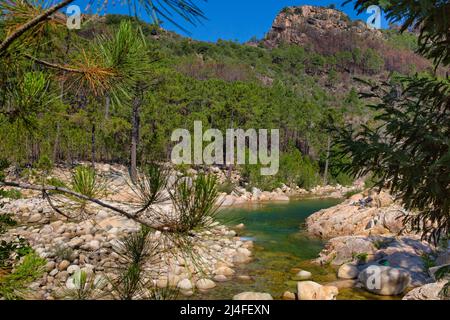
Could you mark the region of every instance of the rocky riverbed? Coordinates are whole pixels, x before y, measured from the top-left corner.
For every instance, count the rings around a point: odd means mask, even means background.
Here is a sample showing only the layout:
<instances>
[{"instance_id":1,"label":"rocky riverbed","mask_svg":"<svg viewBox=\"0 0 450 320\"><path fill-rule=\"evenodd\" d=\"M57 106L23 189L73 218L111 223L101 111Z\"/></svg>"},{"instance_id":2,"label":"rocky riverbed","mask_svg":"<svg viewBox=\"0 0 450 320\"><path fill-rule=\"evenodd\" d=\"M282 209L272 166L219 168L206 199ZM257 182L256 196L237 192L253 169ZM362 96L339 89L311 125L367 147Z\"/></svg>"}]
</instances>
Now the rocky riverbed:
<instances>
[{"instance_id":1,"label":"rocky riverbed","mask_svg":"<svg viewBox=\"0 0 450 320\"><path fill-rule=\"evenodd\" d=\"M66 221L57 216L43 199L32 198L13 201L5 201L0 213L11 213L21 221L27 220L21 226L9 230L4 237L10 239L19 236L27 240L38 254L47 260L46 272L40 281L31 285L34 292L33 298L44 299L52 299L57 298L59 292L66 287L71 288L73 282L72 275L80 269L100 277L106 276L109 269L116 263L119 258L113 247L118 245L118 240L127 234L138 231L140 226L136 223L126 218L117 216L101 210L95 215L84 221L75 223ZM148 267L155 283L159 287L171 286L180 288L183 295L192 295L196 289L201 290L208 290L215 287L215 281L227 281L229 276L234 274L233 267L241 263L246 263L251 260L253 243L249 241L241 241L235 232L215 222L212 229L204 234L198 234L193 244L193 249L202 260L197 262L187 258L174 248L167 254L161 253L154 257ZM171 245L160 231L151 235L153 244L160 243L160 247Z\"/></svg>"},{"instance_id":2,"label":"rocky riverbed","mask_svg":"<svg viewBox=\"0 0 450 320\"><path fill-rule=\"evenodd\" d=\"M436 282L434 272L441 267L450 264L449 249L439 249L431 244L421 240L421 237L408 231L403 220L404 214L409 214L398 201L386 192L372 193L365 192L356 195L341 204L331 208L320 211L310 216L305 223L309 234L329 241L315 262L322 265L331 265L336 267L338 276L341 280L331 284L339 288L358 287L376 294L390 296L406 294L405 299L438 299L438 289L443 287L443 282ZM378 286L371 285L371 278L377 272Z\"/></svg>"}]
</instances>

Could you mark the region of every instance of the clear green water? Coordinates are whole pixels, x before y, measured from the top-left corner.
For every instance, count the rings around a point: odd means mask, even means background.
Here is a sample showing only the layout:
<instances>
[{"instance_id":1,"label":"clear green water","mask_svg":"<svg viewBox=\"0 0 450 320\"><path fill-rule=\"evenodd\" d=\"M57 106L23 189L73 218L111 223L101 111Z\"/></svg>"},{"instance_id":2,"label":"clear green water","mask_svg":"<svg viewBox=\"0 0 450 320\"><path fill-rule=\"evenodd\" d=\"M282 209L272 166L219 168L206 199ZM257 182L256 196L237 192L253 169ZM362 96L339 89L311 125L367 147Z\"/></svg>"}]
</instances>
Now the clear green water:
<instances>
[{"instance_id":1,"label":"clear green water","mask_svg":"<svg viewBox=\"0 0 450 320\"><path fill-rule=\"evenodd\" d=\"M230 226L241 223L245 223L245 229L239 232L239 236L255 241L254 259L250 264L239 266L236 270L236 277L231 281L223 283L218 283L218 287L206 293L197 293L191 298L196 299L230 299L236 294L246 291L266 292L271 294L275 299L279 299L285 291L296 292L295 274L301 269L310 271L313 275L312 280L323 284L337 280L336 271L331 268L312 264L310 260L316 258L325 243L319 240L310 238L304 231L302 226L309 215L322 209L336 205L341 201L334 199L320 199L316 200L298 200L287 203L275 203L260 205L250 205L243 207L222 210L218 219ZM360 290L352 289L341 289L338 299L378 299L382 297L371 295ZM240 280L239 275L251 276L251 280Z\"/></svg>"}]
</instances>

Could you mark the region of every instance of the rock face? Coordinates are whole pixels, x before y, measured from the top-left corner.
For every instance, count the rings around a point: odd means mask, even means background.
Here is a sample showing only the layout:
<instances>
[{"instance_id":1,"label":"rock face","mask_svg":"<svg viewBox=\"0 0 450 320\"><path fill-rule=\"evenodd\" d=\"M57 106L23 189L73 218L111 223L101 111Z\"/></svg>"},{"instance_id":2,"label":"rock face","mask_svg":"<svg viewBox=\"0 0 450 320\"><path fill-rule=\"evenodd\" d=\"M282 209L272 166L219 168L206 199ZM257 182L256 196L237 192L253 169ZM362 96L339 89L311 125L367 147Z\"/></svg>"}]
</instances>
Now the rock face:
<instances>
[{"instance_id":1,"label":"rock face","mask_svg":"<svg viewBox=\"0 0 450 320\"><path fill-rule=\"evenodd\" d=\"M274 47L282 43L290 43L304 46L313 43L315 37L322 36L337 36L344 32L359 35L372 36L376 37L382 34L378 31L370 29L363 21L351 21L346 14L338 10L321 7L305 5L297 7L289 7L282 10L274 21L271 29L267 35L265 41L266 46Z\"/></svg>"},{"instance_id":2,"label":"rock face","mask_svg":"<svg viewBox=\"0 0 450 320\"><path fill-rule=\"evenodd\" d=\"M273 299L271 295L267 293L249 292L245 292L238 294L233 297L233 300L248 300L246 301L255 300L273 300Z\"/></svg>"},{"instance_id":3,"label":"rock face","mask_svg":"<svg viewBox=\"0 0 450 320\"><path fill-rule=\"evenodd\" d=\"M297 283L298 299L301 300L335 300L339 292L338 288L334 286L323 286L315 282L309 281L302 281Z\"/></svg>"},{"instance_id":4,"label":"rock face","mask_svg":"<svg viewBox=\"0 0 450 320\"><path fill-rule=\"evenodd\" d=\"M443 282L427 284L423 286L414 289L407 293L403 298L403 300L441 300L441 298L439 294L446 282L442 281Z\"/></svg>"},{"instance_id":5,"label":"rock face","mask_svg":"<svg viewBox=\"0 0 450 320\"><path fill-rule=\"evenodd\" d=\"M373 201L364 206L359 205L359 200L365 198L365 195L361 194L356 195L339 205L319 211L308 217L306 221L306 227L309 233L318 237L327 239L335 237L350 235L362 235L366 236L371 235L399 234L403 228L402 214L406 211L399 204L395 204L391 196L384 192L376 195L371 195Z\"/></svg>"},{"instance_id":6,"label":"rock face","mask_svg":"<svg viewBox=\"0 0 450 320\"><path fill-rule=\"evenodd\" d=\"M373 265L363 270L359 275L358 279L363 284L364 288L370 292L380 295L389 296L393 296L402 294L410 284L411 278L408 272L402 269L394 268L385 266Z\"/></svg>"}]
</instances>

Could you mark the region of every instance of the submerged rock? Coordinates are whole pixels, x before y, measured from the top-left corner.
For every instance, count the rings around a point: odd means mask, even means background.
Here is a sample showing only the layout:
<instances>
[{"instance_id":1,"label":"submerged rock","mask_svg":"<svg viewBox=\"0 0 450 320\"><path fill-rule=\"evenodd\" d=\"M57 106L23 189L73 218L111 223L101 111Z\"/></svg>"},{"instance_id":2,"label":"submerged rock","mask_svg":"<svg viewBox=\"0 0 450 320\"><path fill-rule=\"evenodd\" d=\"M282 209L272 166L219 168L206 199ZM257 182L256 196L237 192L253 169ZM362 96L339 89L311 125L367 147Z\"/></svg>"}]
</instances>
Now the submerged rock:
<instances>
[{"instance_id":1,"label":"submerged rock","mask_svg":"<svg viewBox=\"0 0 450 320\"><path fill-rule=\"evenodd\" d=\"M312 278L312 273L304 270L301 270L295 275L294 280L302 281L304 280L308 280Z\"/></svg>"},{"instance_id":2,"label":"submerged rock","mask_svg":"<svg viewBox=\"0 0 450 320\"><path fill-rule=\"evenodd\" d=\"M338 273L338 278L343 279L355 279L357 278L359 274L359 270L356 264L346 263L348 264L344 264L339 268Z\"/></svg>"},{"instance_id":3,"label":"submerged rock","mask_svg":"<svg viewBox=\"0 0 450 320\"><path fill-rule=\"evenodd\" d=\"M315 282L309 281L302 281L297 283L297 292L299 300L335 300L339 292L338 288L334 286L323 286Z\"/></svg>"}]
</instances>

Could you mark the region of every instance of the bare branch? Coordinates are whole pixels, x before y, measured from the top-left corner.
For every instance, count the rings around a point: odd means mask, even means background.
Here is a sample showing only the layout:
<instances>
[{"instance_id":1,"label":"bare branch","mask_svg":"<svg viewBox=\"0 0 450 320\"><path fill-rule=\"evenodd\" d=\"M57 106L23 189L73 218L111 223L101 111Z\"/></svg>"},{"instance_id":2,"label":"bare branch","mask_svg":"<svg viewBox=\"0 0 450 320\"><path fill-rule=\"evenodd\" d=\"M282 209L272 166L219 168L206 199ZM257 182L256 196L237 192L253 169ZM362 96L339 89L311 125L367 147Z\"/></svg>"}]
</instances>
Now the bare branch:
<instances>
[{"instance_id":1,"label":"bare branch","mask_svg":"<svg viewBox=\"0 0 450 320\"><path fill-rule=\"evenodd\" d=\"M50 68L57 69L63 71L75 73L83 73L83 71L78 69L72 68L57 64L48 62L37 58L32 56L28 54L24 54L25 57L37 63Z\"/></svg>"},{"instance_id":2,"label":"bare branch","mask_svg":"<svg viewBox=\"0 0 450 320\"><path fill-rule=\"evenodd\" d=\"M140 218L137 213L141 212L140 210L136 213L130 213L122 209L116 207L112 205L106 203L98 199L91 198L81 194L75 192L68 189L54 186L41 186L24 183L20 183L4 181L0 181L0 186L5 186L18 188L28 190L32 190L39 191L44 193L44 195L49 191L54 191L62 193L76 198L94 203L102 207L110 210L148 227L152 229L164 232L175 233L179 231L175 228L161 224L152 224ZM52 202L49 206L53 207ZM48 201L48 194L47 199Z\"/></svg>"}]
</instances>

